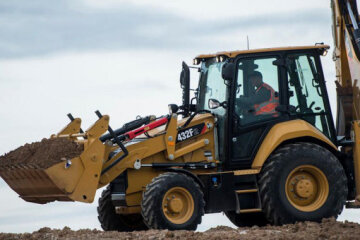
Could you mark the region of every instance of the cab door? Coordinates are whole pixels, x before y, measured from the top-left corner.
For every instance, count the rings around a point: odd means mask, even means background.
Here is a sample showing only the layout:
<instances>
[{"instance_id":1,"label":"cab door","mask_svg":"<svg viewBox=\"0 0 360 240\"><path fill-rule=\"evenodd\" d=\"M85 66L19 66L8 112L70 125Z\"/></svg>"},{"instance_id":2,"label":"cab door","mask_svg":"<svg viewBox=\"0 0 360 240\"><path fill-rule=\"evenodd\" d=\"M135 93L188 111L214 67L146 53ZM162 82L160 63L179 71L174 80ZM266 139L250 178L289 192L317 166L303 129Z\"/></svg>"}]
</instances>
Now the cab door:
<instances>
[{"instance_id":1,"label":"cab door","mask_svg":"<svg viewBox=\"0 0 360 240\"><path fill-rule=\"evenodd\" d=\"M235 169L250 168L253 160L261 143L272 126L288 117L275 110L273 106L268 104L271 99L271 104L274 104L274 98L276 99L275 104L279 105L285 100L282 92L286 91L286 85L285 81L280 81L286 74L283 68L279 67L277 63L281 57L274 55L239 58L236 63L237 69L235 80L233 81L229 109L229 131L228 138L229 145L227 167L230 169ZM262 77L262 86L254 85L254 80L250 80L256 71L259 77L259 72ZM272 110L267 109L267 106L271 106ZM262 109L258 106L266 106Z\"/></svg>"},{"instance_id":2,"label":"cab door","mask_svg":"<svg viewBox=\"0 0 360 240\"><path fill-rule=\"evenodd\" d=\"M289 95L289 105L293 110L291 113L291 118L298 118L306 121L315 127L336 144L336 135L327 93L318 52L303 52L301 53L291 53L286 56L286 60L287 78Z\"/></svg>"}]
</instances>

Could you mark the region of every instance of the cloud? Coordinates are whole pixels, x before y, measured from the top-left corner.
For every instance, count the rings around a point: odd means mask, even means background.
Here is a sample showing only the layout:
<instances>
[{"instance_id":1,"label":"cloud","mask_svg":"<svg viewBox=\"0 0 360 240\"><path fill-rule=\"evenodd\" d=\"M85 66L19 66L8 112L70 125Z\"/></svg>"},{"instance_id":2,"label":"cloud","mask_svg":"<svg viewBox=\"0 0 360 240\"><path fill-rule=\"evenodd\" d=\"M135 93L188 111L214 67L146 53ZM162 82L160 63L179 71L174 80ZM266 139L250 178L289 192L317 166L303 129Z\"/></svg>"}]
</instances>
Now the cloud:
<instances>
[{"instance_id":1,"label":"cloud","mask_svg":"<svg viewBox=\"0 0 360 240\"><path fill-rule=\"evenodd\" d=\"M124 2L121 6L113 9L94 8L77 1L62 0L54 2L39 0L28 2L14 0L12 1L1 1L0 6L0 58L8 58L32 56L64 51L143 49L187 49L202 46L211 46L211 41L204 41L204 39L216 40L216 37L223 35L230 35L235 32L251 32L265 27L277 29L288 28L296 24L299 31L309 31L316 25L328 24L328 14L318 10L277 13L238 17L231 17L224 19L200 20L169 13L160 9L151 9L145 6L139 6Z\"/></svg>"}]
</instances>

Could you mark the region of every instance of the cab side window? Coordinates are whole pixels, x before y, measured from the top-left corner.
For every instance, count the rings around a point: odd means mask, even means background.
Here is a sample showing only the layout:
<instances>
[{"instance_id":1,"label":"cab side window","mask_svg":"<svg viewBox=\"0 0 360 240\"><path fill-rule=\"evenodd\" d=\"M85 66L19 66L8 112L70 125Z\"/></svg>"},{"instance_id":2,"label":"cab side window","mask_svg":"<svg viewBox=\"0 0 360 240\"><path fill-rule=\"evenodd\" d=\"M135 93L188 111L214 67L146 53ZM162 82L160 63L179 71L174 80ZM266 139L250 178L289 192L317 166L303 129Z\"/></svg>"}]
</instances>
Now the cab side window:
<instances>
[{"instance_id":1,"label":"cab side window","mask_svg":"<svg viewBox=\"0 0 360 240\"><path fill-rule=\"evenodd\" d=\"M238 65L238 73L235 106L235 114L237 115L240 125L245 125L276 117L280 114L276 110L276 108L279 104L279 98L278 67L272 63L277 59L274 56L269 58L251 58L241 60Z\"/></svg>"},{"instance_id":2,"label":"cab side window","mask_svg":"<svg viewBox=\"0 0 360 240\"><path fill-rule=\"evenodd\" d=\"M329 125L329 114L326 110L323 97L323 88L320 83L320 77L316 68L314 56L307 54L292 54L287 57L288 83L289 99L289 103L294 109L296 115L314 126L330 138L332 137Z\"/></svg>"}]
</instances>

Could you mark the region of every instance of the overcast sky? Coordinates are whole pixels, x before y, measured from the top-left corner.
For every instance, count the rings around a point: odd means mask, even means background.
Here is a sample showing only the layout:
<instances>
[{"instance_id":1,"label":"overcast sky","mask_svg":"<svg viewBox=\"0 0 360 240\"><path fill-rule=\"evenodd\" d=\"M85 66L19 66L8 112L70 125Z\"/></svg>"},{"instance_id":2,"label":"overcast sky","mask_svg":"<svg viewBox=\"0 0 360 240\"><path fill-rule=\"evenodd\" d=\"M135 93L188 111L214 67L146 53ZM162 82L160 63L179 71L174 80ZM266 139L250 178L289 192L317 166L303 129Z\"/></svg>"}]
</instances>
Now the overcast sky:
<instances>
[{"instance_id":1,"label":"overcast sky","mask_svg":"<svg viewBox=\"0 0 360 240\"><path fill-rule=\"evenodd\" d=\"M311 45L321 41L332 46L330 0L307 1L301 0L248 0L236 1L226 0L218 1L200 0L196 1L102 0L60 0L56 1L38 0L0 0L0 101L2 113L0 117L0 155L28 142L37 141L59 131L68 121L66 114L70 112L77 117L82 117L85 128L97 120L94 111L98 109L104 114L110 114L110 124L116 128L140 115L167 114L167 103L180 103L179 74L183 60L191 63L192 58L198 54L229 50L246 49L246 36L250 38L250 48L259 48L280 46ZM0 231L11 232L32 231L44 226L59 228L66 226L73 228L99 228L96 211L96 204L68 203L51 203L43 206L24 202L1 180L0 185ZM330 54L322 59L331 102L335 108L334 65ZM232 226L222 214L204 216L200 231L219 224ZM339 218L357 221L357 211L347 211Z\"/></svg>"}]
</instances>

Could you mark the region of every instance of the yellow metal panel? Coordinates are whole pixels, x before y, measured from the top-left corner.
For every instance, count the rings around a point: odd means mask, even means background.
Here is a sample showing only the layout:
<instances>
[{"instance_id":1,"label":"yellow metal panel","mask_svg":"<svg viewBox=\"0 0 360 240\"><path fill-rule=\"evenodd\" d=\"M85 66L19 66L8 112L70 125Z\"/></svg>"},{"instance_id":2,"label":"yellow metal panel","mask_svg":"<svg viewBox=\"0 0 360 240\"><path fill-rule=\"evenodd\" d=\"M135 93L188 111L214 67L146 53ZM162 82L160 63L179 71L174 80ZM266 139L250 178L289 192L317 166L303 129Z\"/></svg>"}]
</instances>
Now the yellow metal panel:
<instances>
[{"instance_id":1,"label":"yellow metal panel","mask_svg":"<svg viewBox=\"0 0 360 240\"><path fill-rule=\"evenodd\" d=\"M355 121L353 122L354 138L355 142L353 150L354 169L355 175L356 195L356 201L359 202L360 200L360 121Z\"/></svg>"},{"instance_id":2,"label":"yellow metal panel","mask_svg":"<svg viewBox=\"0 0 360 240\"><path fill-rule=\"evenodd\" d=\"M133 214L140 213L141 211L141 207L139 206L129 207L125 207L121 206L119 207L115 207L115 210L117 214L125 215L129 214Z\"/></svg>"},{"instance_id":3,"label":"yellow metal panel","mask_svg":"<svg viewBox=\"0 0 360 240\"><path fill-rule=\"evenodd\" d=\"M69 193L68 197L74 201L93 202L95 194L97 189L104 158L105 149L105 145L97 138L107 131L109 121L109 117L105 115L94 123L86 132L88 139L85 140L84 149L80 156L71 160L72 164L69 168L65 168L65 163L59 163L49 168L45 171L55 184L66 193Z\"/></svg>"},{"instance_id":4,"label":"yellow metal panel","mask_svg":"<svg viewBox=\"0 0 360 240\"><path fill-rule=\"evenodd\" d=\"M336 69L336 76L338 81L342 87L348 87L352 88L352 84L349 65L346 48L345 43L345 33L346 29L345 22L342 15L340 8L338 4L338 0L332 0L331 3L333 25L332 23L333 33L333 37L335 48L334 47L333 60L335 61Z\"/></svg>"},{"instance_id":5,"label":"yellow metal panel","mask_svg":"<svg viewBox=\"0 0 360 240\"><path fill-rule=\"evenodd\" d=\"M166 146L167 158L170 160L174 160L175 158L175 144L177 136L177 126L178 128L177 119L177 114L172 114L172 116L170 119L169 123L167 124L166 133L164 137L165 144Z\"/></svg>"},{"instance_id":6,"label":"yellow metal panel","mask_svg":"<svg viewBox=\"0 0 360 240\"><path fill-rule=\"evenodd\" d=\"M142 195L142 191L145 189L140 189L142 190L132 193L127 193L126 196L126 202L128 206L139 206L141 205ZM149 182L150 184L150 181Z\"/></svg>"},{"instance_id":7,"label":"yellow metal panel","mask_svg":"<svg viewBox=\"0 0 360 240\"><path fill-rule=\"evenodd\" d=\"M258 208L253 208L255 209L246 209L240 210L240 213L247 213L258 212L262 212L262 209Z\"/></svg>"},{"instance_id":8,"label":"yellow metal panel","mask_svg":"<svg viewBox=\"0 0 360 240\"><path fill-rule=\"evenodd\" d=\"M206 172L201 172L198 170L196 170L192 171L198 175L206 175L219 174L223 174L234 173L234 171L225 171L219 172L213 169L208 169L210 170L206 170Z\"/></svg>"},{"instance_id":9,"label":"yellow metal panel","mask_svg":"<svg viewBox=\"0 0 360 240\"><path fill-rule=\"evenodd\" d=\"M108 130L109 118L109 116L108 115L104 115L103 117L99 119L91 126L86 130L88 137L93 138L98 138Z\"/></svg>"},{"instance_id":10,"label":"yellow metal panel","mask_svg":"<svg viewBox=\"0 0 360 240\"><path fill-rule=\"evenodd\" d=\"M96 190L97 190L99 180L104 158L105 148L100 140L96 139L89 147L88 149L83 152L80 156L85 170L81 176L77 185L74 191L70 196L71 199L78 201L93 202Z\"/></svg>"},{"instance_id":11,"label":"yellow metal panel","mask_svg":"<svg viewBox=\"0 0 360 240\"><path fill-rule=\"evenodd\" d=\"M136 206L141 204L142 195L142 191L145 189L146 185L150 183L152 179L164 172L160 170L154 170L153 168L149 167L143 167L142 169L136 170L132 169L128 169L127 175L128 181L128 187L126 190L126 202L128 206Z\"/></svg>"},{"instance_id":12,"label":"yellow metal panel","mask_svg":"<svg viewBox=\"0 0 360 240\"><path fill-rule=\"evenodd\" d=\"M258 151L252 165L252 169L260 169L263 165L266 160L273 151L284 141L302 137L311 137L319 140L327 144L336 150L337 148L328 138L312 125L303 120L294 120L290 121L277 124L271 129L265 138Z\"/></svg>"},{"instance_id":13,"label":"yellow metal panel","mask_svg":"<svg viewBox=\"0 0 360 240\"><path fill-rule=\"evenodd\" d=\"M246 50L226 51L220 52L213 54L202 54L195 57L197 59L201 59L212 58L218 56L225 56L233 58L239 55L244 54L248 54L265 52L284 51L294 50L319 49L329 49L329 45L314 45L310 46L302 46L286 47L270 48L254 49Z\"/></svg>"},{"instance_id":14,"label":"yellow metal panel","mask_svg":"<svg viewBox=\"0 0 360 240\"><path fill-rule=\"evenodd\" d=\"M81 123L81 119L79 118L75 118L74 121L72 121L60 131L59 132L59 133L55 135L55 134L50 137L52 138L56 137L60 135L71 134L75 134L80 132Z\"/></svg>"},{"instance_id":15,"label":"yellow metal panel","mask_svg":"<svg viewBox=\"0 0 360 240\"><path fill-rule=\"evenodd\" d=\"M241 194L247 193L251 193L258 192L258 189L247 189L243 190L236 190L236 193Z\"/></svg>"},{"instance_id":16,"label":"yellow metal panel","mask_svg":"<svg viewBox=\"0 0 360 240\"><path fill-rule=\"evenodd\" d=\"M128 152L130 154L107 172L101 176L99 184L99 188L107 184L117 177L120 174L127 169L130 168L130 169L134 167L134 163L137 159L141 160L160 152L164 151L166 148L164 141L164 134L156 137L147 139L147 140L140 142L127 146ZM121 152L114 156L111 160L106 162L103 166L103 169L110 165L114 161L118 158L124 153Z\"/></svg>"},{"instance_id":17,"label":"yellow metal panel","mask_svg":"<svg viewBox=\"0 0 360 240\"><path fill-rule=\"evenodd\" d=\"M258 169L243 169L245 170L240 170L234 171L234 175L247 175L256 174L260 172L260 170Z\"/></svg>"},{"instance_id":18,"label":"yellow metal panel","mask_svg":"<svg viewBox=\"0 0 360 240\"><path fill-rule=\"evenodd\" d=\"M181 148L175 152L175 158L181 157L182 156L186 154L194 151L205 146L206 145L205 140L206 139L201 139L197 141L182 148Z\"/></svg>"},{"instance_id":19,"label":"yellow metal panel","mask_svg":"<svg viewBox=\"0 0 360 240\"><path fill-rule=\"evenodd\" d=\"M45 170L47 174L57 187L68 194L72 193L78 183L81 176L84 171L84 166L80 157L76 157L71 160L71 167L67 168L65 168L65 162L62 162L55 165Z\"/></svg>"}]
</instances>

